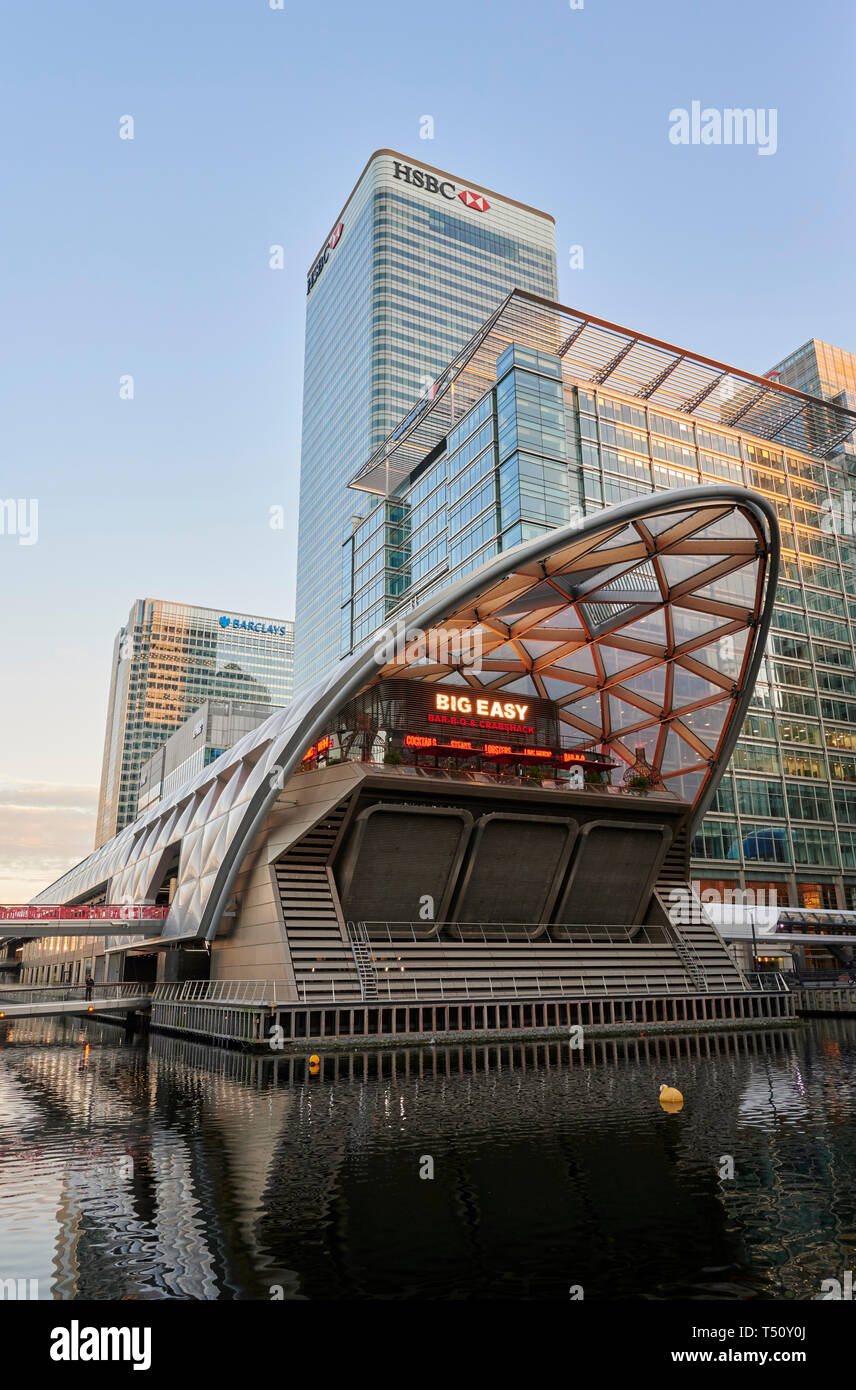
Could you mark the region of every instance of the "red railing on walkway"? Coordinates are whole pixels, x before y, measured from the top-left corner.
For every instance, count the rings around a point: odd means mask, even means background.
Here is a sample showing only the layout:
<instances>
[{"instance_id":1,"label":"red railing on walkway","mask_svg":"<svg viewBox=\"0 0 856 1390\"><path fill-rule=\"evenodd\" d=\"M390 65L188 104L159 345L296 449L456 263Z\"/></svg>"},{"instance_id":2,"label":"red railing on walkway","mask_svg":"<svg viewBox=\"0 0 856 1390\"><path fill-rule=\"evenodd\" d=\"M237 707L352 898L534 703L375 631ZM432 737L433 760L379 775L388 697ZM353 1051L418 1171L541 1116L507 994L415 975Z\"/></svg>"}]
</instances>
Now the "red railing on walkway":
<instances>
[{"instance_id":1,"label":"red railing on walkway","mask_svg":"<svg viewBox=\"0 0 856 1390\"><path fill-rule=\"evenodd\" d=\"M13 921L30 922L67 920L71 921L90 920L162 920L167 916L169 909L167 905L55 905L23 904L25 905L0 906L0 921Z\"/></svg>"}]
</instances>

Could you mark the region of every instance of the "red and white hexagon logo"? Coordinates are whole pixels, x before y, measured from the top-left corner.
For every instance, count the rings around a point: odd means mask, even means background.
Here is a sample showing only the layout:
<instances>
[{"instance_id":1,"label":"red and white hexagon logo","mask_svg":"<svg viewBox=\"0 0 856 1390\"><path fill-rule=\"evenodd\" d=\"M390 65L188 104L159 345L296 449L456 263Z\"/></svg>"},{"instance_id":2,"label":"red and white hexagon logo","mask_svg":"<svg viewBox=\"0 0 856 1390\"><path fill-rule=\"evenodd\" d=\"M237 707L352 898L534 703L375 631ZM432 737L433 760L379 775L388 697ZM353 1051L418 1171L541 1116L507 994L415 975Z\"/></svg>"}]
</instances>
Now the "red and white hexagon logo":
<instances>
[{"instance_id":1,"label":"red and white hexagon logo","mask_svg":"<svg viewBox=\"0 0 856 1390\"><path fill-rule=\"evenodd\" d=\"M484 196L466 189L463 189L458 194L459 199L463 202L466 207L483 212L488 210L491 205Z\"/></svg>"},{"instance_id":2,"label":"red and white hexagon logo","mask_svg":"<svg viewBox=\"0 0 856 1390\"><path fill-rule=\"evenodd\" d=\"M341 222L334 228L329 241L329 245L331 249L335 248L342 234L344 227L343 221Z\"/></svg>"}]
</instances>

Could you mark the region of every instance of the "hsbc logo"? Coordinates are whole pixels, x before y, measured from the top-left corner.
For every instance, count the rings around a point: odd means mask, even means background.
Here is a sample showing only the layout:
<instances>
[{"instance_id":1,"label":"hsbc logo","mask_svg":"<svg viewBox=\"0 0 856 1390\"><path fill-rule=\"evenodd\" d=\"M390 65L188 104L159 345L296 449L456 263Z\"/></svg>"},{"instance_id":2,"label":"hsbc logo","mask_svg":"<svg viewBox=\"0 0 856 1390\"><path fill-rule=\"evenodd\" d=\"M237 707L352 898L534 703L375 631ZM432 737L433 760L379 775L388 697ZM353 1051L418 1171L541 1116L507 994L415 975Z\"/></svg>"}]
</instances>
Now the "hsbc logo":
<instances>
[{"instance_id":1,"label":"hsbc logo","mask_svg":"<svg viewBox=\"0 0 856 1390\"><path fill-rule=\"evenodd\" d=\"M451 201L456 197L468 208L482 212L489 210L491 205L484 196L467 189L458 190L453 182L439 179L433 175L413 166L394 161L394 177L407 183L416 188L423 188L428 192L439 195Z\"/></svg>"},{"instance_id":2,"label":"hsbc logo","mask_svg":"<svg viewBox=\"0 0 856 1390\"><path fill-rule=\"evenodd\" d=\"M458 198L463 202L465 206L480 211L487 211L491 206L488 201L484 196L465 189L458 192Z\"/></svg>"},{"instance_id":3,"label":"hsbc logo","mask_svg":"<svg viewBox=\"0 0 856 1390\"><path fill-rule=\"evenodd\" d=\"M333 231L326 246L307 277L307 295L308 295L322 272L329 258L330 253L337 245L342 235L345 226L341 221Z\"/></svg>"}]
</instances>

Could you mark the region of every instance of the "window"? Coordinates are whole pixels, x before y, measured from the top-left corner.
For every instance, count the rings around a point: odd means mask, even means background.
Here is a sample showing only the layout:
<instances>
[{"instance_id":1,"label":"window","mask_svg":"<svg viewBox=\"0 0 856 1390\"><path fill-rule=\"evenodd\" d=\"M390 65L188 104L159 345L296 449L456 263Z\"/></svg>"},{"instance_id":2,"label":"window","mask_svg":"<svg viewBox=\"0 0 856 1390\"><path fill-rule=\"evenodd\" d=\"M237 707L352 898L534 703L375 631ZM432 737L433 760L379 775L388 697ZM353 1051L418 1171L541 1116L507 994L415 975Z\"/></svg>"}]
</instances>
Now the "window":
<instances>
[{"instance_id":1,"label":"window","mask_svg":"<svg viewBox=\"0 0 856 1390\"><path fill-rule=\"evenodd\" d=\"M783 817L785 813L785 801L781 783L766 780L742 778L738 777L736 781L738 806L741 815L769 817Z\"/></svg>"},{"instance_id":2,"label":"window","mask_svg":"<svg viewBox=\"0 0 856 1390\"><path fill-rule=\"evenodd\" d=\"M776 774L780 772L779 755L777 750L774 746L764 745L746 745L740 744L735 750L732 761L734 767L742 771L753 771Z\"/></svg>"},{"instance_id":3,"label":"window","mask_svg":"<svg viewBox=\"0 0 856 1390\"><path fill-rule=\"evenodd\" d=\"M699 831L694 838L692 848L693 855L700 858L711 859L739 859L739 841L736 823L732 821L716 820L705 818Z\"/></svg>"},{"instance_id":4,"label":"window","mask_svg":"<svg viewBox=\"0 0 856 1390\"><path fill-rule=\"evenodd\" d=\"M798 826L793 828L794 862L804 864L838 866L839 858L834 831L811 827Z\"/></svg>"},{"instance_id":5,"label":"window","mask_svg":"<svg viewBox=\"0 0 856 1390\"><path fill-rule=\"evenodd\" d=\"M794 819L809 820L832 820L832 804L829 790L825 787L817 787L811 784L786 783L789 815Z\"/></svg>"},{"instance_id":6,"label":"window","mask_svg":"<svg viewBox=\"0 0 856 1390\"><path fill-rule=\"evenodd\" d=\"M785 774L789 776L821 779L825 780L826 775L825 764L822 756L815 756L784 749L782 749L782 764Z\"/></svg>"}]
</instances>

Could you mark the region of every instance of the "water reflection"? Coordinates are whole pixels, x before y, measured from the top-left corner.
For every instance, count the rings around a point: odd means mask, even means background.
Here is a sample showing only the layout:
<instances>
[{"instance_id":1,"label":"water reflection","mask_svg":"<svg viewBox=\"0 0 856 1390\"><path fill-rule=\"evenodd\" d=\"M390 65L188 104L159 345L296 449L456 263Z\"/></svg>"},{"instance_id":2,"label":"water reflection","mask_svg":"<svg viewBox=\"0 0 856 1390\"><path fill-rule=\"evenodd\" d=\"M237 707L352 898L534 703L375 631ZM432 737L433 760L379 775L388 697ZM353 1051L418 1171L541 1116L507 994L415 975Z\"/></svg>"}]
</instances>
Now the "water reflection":
<instances>
[{"instance_id":1,"label":"water reflection","mask_svg":"<svg viewBox=\"0 0 856 1390\"><path fill-rule=\"evenodd\" d=\"M6 1025L0 1052L0 1277L37 1278L45 1298L269 1298L273 1288L287 1298L561 1298L580 1283L587 1298L814 1298L823 1280L852 1267L856 1224L853 1061L856 1054L856 1023L824 1019L797 1031L597 1041L579 1053L562 1043L408 1048L325 1055L319 1076L309 1076L306 1057L256 1057L163 1037L126 1040L113 1026L69 1020L25 1020ZM662 1112L657 1096L662 1082L680 1085L686 1104L676 1116ZM730 1156L736 1176L719 1176ZM420 1178L431 1159L434 1179Z\"/></svg>"}]
</instances>

